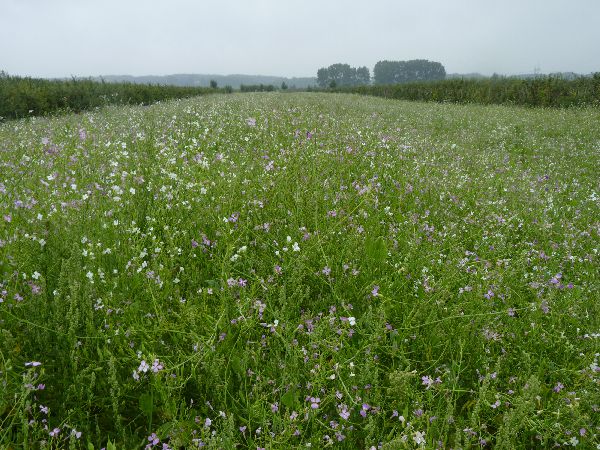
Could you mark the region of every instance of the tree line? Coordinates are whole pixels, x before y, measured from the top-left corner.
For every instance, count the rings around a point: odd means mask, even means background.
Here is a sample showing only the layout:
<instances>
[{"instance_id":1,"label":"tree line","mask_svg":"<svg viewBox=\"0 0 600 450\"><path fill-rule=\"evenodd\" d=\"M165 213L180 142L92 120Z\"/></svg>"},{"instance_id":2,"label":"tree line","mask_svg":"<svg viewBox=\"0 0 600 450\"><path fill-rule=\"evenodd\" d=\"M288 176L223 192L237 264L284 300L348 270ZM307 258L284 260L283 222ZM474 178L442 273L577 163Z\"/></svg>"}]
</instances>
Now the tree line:
<instances>
[{"instance_id":1,"label":"tree line","mask_svg":"<svg viewBox=\"0 0 600 450\"><path fill-rule=\"evenodd\" d=\"M445 78L446 74L445 68L441 63L422 59L402 61L391 61L385 60L377 62L373 71L373 79L371 79L370 70L366 67L352 67L348 64L338 63L318 69L317 74L317 82L319 87L324 88L330 88L354 86L368 85L372 82L377 85L406 83L418 81L430 81L441 80Z\"/></svg>"}]
</instances>

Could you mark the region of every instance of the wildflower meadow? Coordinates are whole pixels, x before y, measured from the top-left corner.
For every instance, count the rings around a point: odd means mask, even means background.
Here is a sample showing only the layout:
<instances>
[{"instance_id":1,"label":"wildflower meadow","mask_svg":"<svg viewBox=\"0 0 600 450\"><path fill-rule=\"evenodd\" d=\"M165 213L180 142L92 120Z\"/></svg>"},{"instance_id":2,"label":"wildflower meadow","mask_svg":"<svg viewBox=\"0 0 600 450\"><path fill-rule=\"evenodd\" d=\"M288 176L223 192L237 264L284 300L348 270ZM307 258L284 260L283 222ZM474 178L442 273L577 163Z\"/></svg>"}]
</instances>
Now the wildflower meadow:
<instances>
[{"instance_id":1,"label":"wildflower meadow","mask_svg":"<svg viewBox=\"0 0 600 450\"><path fill-rule=\"evenodd\" d=\"M600 222L600 109L589 107L558 109L416 103L347 94L275 93L215 94L145 106L110 106L80 114L29 118L0 124L0 447L8 449L242 449L337 448L341 449L600 448L600 292L598 254Z\"/></svg>"}]
</instances>

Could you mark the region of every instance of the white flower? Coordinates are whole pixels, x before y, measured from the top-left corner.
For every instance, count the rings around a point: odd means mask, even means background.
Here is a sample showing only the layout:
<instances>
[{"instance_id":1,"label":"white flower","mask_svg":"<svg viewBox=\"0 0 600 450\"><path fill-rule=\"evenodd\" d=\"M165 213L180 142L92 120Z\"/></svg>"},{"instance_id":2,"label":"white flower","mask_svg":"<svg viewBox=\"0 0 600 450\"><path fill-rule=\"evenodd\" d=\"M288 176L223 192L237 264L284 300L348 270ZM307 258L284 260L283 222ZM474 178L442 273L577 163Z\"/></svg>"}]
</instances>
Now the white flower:
<instances>
[{"instance_id":1,"label":"white flower","mask_svg":"<svg viewBox=\"0 0 600 450\"><path fill-rule=\"evenodd\" d=\"M296 252L300 251L300 248L298 243L296 242L295 241L292 247L293 251Z\"/></svg>"},{"instance_id":2,"label":"white flower","mask_svg":"<svg viewBox=\"0 0 600 450\"><path fill-rule=\"evenodd\" d=\"M355 326L356 325L356 321L355 317L348 317L348 321L351 326Z\"/></svg>"},{"instance_id":3,"label":"white flower","mask_svg":"<svg viewBox=\"0 0 600 450\"><path fill-rule=\"evenodd\" d=\"M414 439L415 444L420 445L425 444L425 432L421 432L417 431L413 436L413 441Z\"/></svg>"}]
</instances>

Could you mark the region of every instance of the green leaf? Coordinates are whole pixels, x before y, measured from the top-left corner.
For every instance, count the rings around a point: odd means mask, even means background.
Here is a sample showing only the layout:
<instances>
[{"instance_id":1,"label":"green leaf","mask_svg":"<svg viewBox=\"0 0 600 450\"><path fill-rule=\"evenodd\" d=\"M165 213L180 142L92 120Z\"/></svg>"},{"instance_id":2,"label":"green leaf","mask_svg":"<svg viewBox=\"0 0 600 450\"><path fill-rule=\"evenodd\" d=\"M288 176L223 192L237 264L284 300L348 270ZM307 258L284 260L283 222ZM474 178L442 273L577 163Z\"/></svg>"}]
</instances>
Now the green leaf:
<instances>
[{"instance_id":1,"label":"green leaf","mask_svg":"<svg viewBox=\"0 0 600 450\"><path fill-rule=\"evenodd\" d=\"M212 288L219 288L220 286L218 281L214 280L207 280L206 282L209 287Z\"/></svg>"},{"instance_id":2,"label":"green leaf","mask_svg":"<svg viewBox=\"0 0 600 450\"><path fill-rule=\"evenodd\" d=\"M297 397L295 389L291 389L285 393L281 398L281 403L288 408L292 409L297 403Z\"/></svg>"},{"instance_id":3,"label":"green leaf","mask_svg":"<svg viewBox=\"0 0 600 450\"><path fill-rule=\"evenodd\" d=\"M244 365L242 361L238 356L234 356L231 360L231 366L234 372L239 375L243 376L245 372Z\"/></svg>"},{"instance_id":4,"label":"green leaf","mask_svg":"<svg viewBox=\"0 0 600 450\"><path fill-rule=\"evenodd\" d=\"M139 406L143 413L149 416L152 414L153 410L153 399L152 395L148 393L143 393L139 398Z\"/></svg>"},{"instance_id":5,"label":"green leaf","mask_svg":"<svg viewBox=\"0 0 600 450\"><path fill-rule=\"evenodd\" d=\"M384 238L380 236L376 238L368 237L365 244L366 248L366 254L368 258L378 262L383 262L387 257L387 247Z\"/></svg>"},{"instance_id":6,"label":"green leaf","mask_svg":"<svg viewBox=\"0 0 600 450\"><path fill-rule=\"evenodd\" d=\"M106 449L109 450L117 450L117 448L115 444L111 441L110 440L107 442L107 446Z\"/></svg>"}]
</instances>

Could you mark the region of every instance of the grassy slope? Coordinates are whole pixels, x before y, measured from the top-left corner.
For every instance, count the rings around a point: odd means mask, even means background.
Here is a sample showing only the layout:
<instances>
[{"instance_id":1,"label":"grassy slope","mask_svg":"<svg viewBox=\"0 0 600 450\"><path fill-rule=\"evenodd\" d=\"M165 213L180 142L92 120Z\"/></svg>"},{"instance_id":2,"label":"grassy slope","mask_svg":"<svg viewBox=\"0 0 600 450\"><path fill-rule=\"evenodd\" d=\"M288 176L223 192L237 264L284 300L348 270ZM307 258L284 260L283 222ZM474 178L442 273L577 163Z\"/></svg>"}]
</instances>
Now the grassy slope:
<instances>
[{"instance_id":1,"label":"grassy slope","mask_svg":"<svg viewBox=\"0 0 600 450\"><path fill-rule=\"evenodd\" d=\"M0 444L27 447L43 440L55 447L105 446L109 439L124 448L207 444L222 448L320 446L330 441L340 448L428 446L523 448L578 442L589 448L600 441L594 420L600 404L598 380L598 194L600 111L592 109L553 110L410 103L336 94L248 94L183 100L144 108L109 108L83 115L15 122L0 126Z\"/></svg>"}]
</instances>

